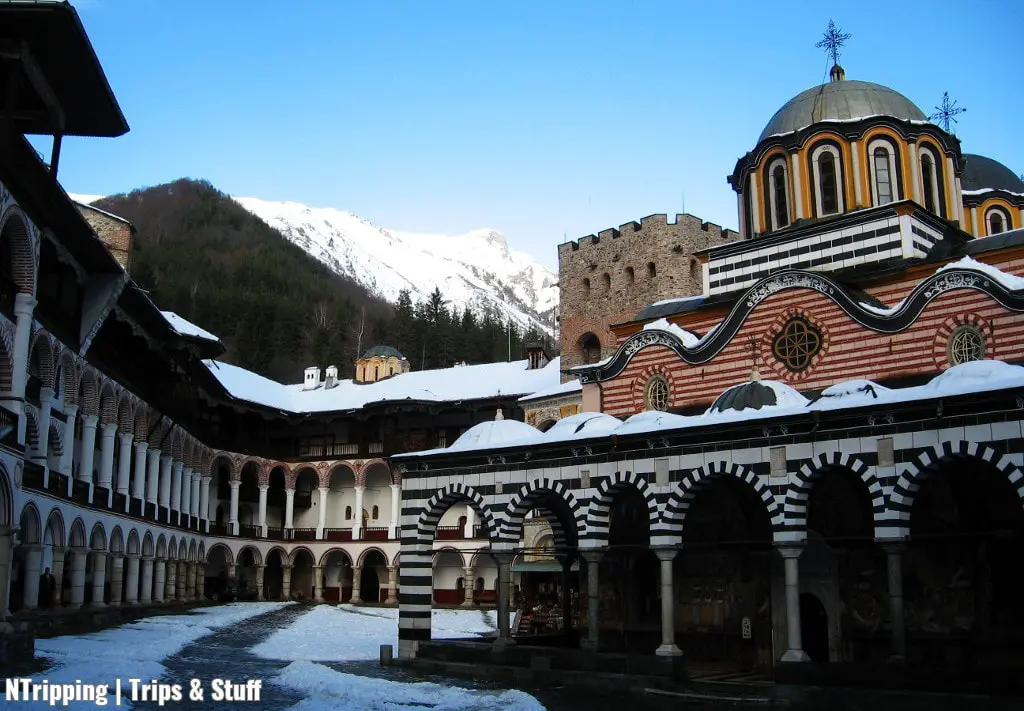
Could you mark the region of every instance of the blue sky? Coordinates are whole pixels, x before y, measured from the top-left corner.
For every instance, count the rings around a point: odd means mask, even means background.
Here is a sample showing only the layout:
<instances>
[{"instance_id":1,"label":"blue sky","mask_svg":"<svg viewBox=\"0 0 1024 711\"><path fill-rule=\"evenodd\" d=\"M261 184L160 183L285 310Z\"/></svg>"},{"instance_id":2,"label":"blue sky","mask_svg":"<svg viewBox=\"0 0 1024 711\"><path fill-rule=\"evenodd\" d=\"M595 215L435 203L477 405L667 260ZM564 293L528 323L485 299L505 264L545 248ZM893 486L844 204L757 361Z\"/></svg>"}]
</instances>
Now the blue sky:
<instances>
[{"instance_id":1,"label":"blue sky","mask_svg":"<svg viewBox=\"0 0 1024 711\"><path fill-rule=\"evenodd\" d=\"M956 129L966 151L989 155L1024 173L1023 93L1017 83L1024 4L1018 0L966 2L756 2L468 0L404 1L79 0L76 5L132 130L122 139L66 139L61 161L61 181L70 192L110 194L187 176L207 179L229 194L342 208L389 228L454 234L485 226L505 232L511 244L554 266L556 244L657 212L686 211L725 226L736 227L736 200L725 179L775 111L794 94L825 79L829 65L816 43L830 18L853 35L841 58L849 78L876 81L903 92L929 114L946 90L967 110Z\"/></svg>"}]
</instances>

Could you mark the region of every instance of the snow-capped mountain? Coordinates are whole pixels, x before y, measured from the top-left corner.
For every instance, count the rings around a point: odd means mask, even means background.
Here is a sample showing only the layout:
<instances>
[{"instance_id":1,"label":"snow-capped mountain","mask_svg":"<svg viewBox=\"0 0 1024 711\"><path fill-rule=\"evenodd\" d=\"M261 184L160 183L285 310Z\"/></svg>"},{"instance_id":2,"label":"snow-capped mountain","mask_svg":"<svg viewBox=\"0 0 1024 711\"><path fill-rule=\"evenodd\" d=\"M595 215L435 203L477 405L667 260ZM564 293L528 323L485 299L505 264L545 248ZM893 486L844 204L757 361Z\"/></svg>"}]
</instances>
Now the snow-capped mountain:
<instances>
[{"instance_id":1,"label":"snow-capped mountain","mask_svg":"<svg viewBox=\"0 0 1024 711\"><path fill-rule=\"evenodd\" d=\"M516 322L522 328L535 327L550 334L554 333L558 296L558 276L531 256L510 249L504 236L495 230L481 229L457 236L403 232L384 229L354 214L331 208L313 208L295 202L274 202L253 198L233 198L239 203L335 272L349 276L374 293L393 303L402 289L409 289L413 302L426 300L437 286L449 304L479 312L489 308Z\"/></svg>"}]
</instances>

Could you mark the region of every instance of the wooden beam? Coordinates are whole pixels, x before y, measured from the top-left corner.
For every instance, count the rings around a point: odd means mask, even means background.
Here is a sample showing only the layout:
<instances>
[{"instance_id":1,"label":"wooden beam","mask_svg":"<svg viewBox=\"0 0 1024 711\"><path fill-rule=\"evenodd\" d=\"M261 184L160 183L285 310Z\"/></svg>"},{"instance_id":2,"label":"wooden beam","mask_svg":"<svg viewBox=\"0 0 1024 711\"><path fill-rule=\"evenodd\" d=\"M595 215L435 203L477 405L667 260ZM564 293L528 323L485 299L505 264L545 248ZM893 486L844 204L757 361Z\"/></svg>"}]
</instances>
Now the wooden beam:
<instances>
[{"instance_id":1,"label":"wooden beam","mask_svg":"<svg viewBox=\"0 0 1024 711\"><path fill-rule=\"evenodd\" d=\"M65 114L53 90L31 52L26 42L18 42L10 40L0 41L0 58L19 60L25 74L33 88L48 109L55 133L63 134L65 129Z\"/></svg>"}]
</instances>

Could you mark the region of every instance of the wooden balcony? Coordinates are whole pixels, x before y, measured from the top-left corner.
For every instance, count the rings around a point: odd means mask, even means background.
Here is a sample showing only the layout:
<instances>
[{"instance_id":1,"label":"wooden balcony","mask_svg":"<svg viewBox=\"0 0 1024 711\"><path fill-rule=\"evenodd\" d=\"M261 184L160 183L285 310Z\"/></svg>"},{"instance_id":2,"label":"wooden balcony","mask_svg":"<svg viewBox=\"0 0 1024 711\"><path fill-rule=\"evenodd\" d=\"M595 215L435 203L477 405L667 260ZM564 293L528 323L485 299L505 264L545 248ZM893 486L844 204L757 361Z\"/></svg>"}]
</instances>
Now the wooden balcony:
<instances>
[{"instance_id":1,"label":"wooden balcony","mask_svg":"<svg viewBox=\"0 0 1024 711\"><path fill-rule=\"evenodd\" d=\"M388 535L389 531L388 527L368 527L363 529L361 538L364 540L372 540L377 541L386 540L390 539Z\"/></svg>"},{"instance_id":2,"label":"wooden balcony","mask_svg":"<svg viewBox=\"0 0 1024 711\"><path fill-rule=\"evenodd\" d=\"M436 539L441 540L455 540L464 539L464 527L459 525L453 526L437 526L436 531Z\"/></svg>"},{"instance_id":3,"label":"wooden balcony","mask_svg":"<svg viewBox=\"0 0 1024 711\"><path fill-rule=\"evenodd\" d=\"M352 540L352 528L327 528L325 531L325 540L339 542Z\"/></svg>"},{"instance_id":4,"label":"wooden balcony","mask_svg":"<svg viewBox=\"0 0 1024 711\"><path fill-rule=\"evenodd\" d=\"M209 534L217 536L231 536L229 524L225 523L210 522L209 527Z\"/></svg>"},{"instance_id":5,"label":"wooden balcony","mask_svg":"<svg viewBox=\"0 0 1024 711\"><path fill-rule=\"evenodd\" d=\"M90 485L86 482L78 480L74 480L72 484L72 500L76 503L84 505L89 505L89 493Z\"/></svg>"},{"instance_id":6,"label":"wooden balcony","mask_svg":"<svg viewBox=\"0 0 1024 711\"><path fill-rule=\"evenodd\" d=\"M40 491L44 491L44 470L42 466L34 462L29 461L25 461L23 471L23 487ZM50 474L52 481L53 474Z\"/></svg>"},{"instance_id":7,"label":"wooden balcony","mask_svg":"<svg viewBox=\"0 0 1024 711\"><path fill-rule=\"evenodd\" d=\"M64 498L68 498L68 477L60 473L51 470L49 474L47 490L52 494L59 497Z\"/></svg>"},{"instance_id":8,"label":"wooden balcony","mask_svg":"<svg viewBox=\"0 0 1024 711\"><path fill-rule=\"evenodd\" d=\"M261 529L258 525L243 524L239 524L239 536L249 538L261 538Z\"/></svg>"},{"instance_id":9,"label":"wooden balcony","mask_svg":"<svg viewBox=\"0 0 1024 711\"><path fill-rule=\"evenodd\" d=\"M285 540L285 529L277 527L268 527L266 539L270 540L274 540L281 541Z\"/></svg>"},{"instance_id":10,"label":"wooden balcony","mask_svg":"<svg viewBox=\"0 0 1024 711\"><path fill-rule=\"evenodd\" d=\"M293 528L291 531L291 540L296 541L316 541L316 528Z\"/></svg>"}]
</instances>

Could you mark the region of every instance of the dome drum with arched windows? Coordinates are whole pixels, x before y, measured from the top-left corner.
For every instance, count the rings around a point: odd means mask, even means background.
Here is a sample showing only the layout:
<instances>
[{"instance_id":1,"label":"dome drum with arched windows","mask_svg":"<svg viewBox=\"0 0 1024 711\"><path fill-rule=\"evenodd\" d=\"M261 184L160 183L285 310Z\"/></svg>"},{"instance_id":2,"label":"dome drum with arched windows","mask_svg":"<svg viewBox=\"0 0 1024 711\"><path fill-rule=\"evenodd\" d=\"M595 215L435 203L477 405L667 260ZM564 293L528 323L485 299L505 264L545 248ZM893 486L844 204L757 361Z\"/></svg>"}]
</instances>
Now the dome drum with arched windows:
<instances>
[{"instance_id":1,"label":"dome drum with arched windows","mask_svg":"<svg viewBox=\"0 0 1024 711\"><path fill-rule=\"evenodd\" d=\"M985 237L1024 228L1024 180L1000 162L984 156L964 153L964 169L962 177L963 199L966 220L965 227L976 237Z\"/></svg>"}]
</instances>

